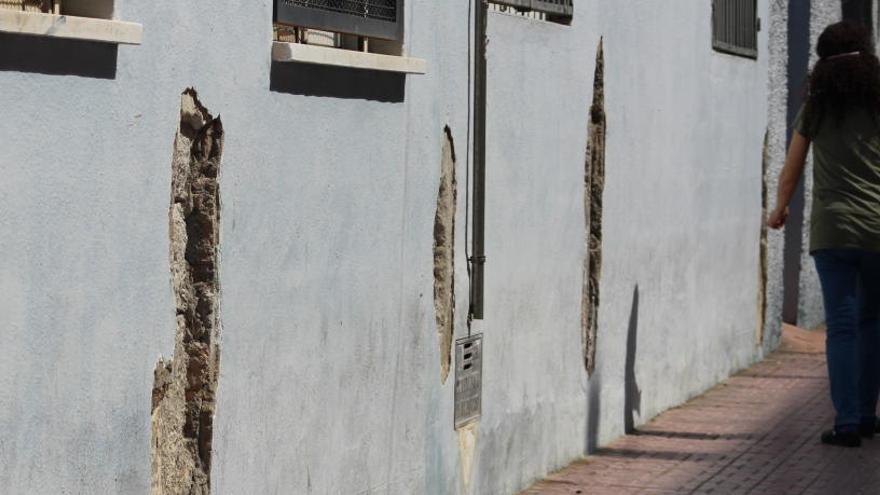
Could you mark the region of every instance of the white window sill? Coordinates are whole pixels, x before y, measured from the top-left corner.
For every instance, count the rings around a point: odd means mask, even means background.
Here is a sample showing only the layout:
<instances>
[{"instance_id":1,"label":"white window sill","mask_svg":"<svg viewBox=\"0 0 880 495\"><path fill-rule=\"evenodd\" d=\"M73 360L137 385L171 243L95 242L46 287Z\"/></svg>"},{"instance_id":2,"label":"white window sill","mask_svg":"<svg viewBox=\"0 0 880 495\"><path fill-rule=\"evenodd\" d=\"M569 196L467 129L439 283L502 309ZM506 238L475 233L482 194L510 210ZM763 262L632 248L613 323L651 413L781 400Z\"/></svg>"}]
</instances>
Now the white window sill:
<instances>
[{"instance_id":1,"label":"white window sill","mask_svg":"<svg viewBox=\"0 0 880 495\"><path fill-rule=\"evenodd\" d=\"M141 44L143 29L140 24L111 20L49 14L13 11L0 9L0 32L6 32L18 34L71 39L85 40L108 43L123 44Z\"/></svg>"},{"instance_id":2,"label":"white window sill","mask_svg":"<svg viewBox=\"0 0 880 495\"><path fill-rule=\"evenodd\" d=\"M423 59L370 53L327 47L294 43L278 42L273 42L272 59L277 62L295 62L370 70L414 74L425 74L427 62Z\"/></svg>"}]
</instances>

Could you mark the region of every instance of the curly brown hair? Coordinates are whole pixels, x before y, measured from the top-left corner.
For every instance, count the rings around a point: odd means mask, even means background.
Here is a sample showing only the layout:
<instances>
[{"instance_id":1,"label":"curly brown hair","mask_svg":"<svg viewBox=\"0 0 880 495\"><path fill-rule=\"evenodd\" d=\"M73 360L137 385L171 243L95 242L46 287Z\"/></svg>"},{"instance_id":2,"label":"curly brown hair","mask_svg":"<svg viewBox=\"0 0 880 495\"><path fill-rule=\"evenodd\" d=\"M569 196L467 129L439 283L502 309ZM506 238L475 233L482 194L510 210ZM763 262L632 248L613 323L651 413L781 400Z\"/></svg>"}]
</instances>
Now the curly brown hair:
<instances>
[{"instance_id":1,"label":"curly brown hair","mask_svg":"<svg viewBox=\"0 0 880 495\"><path fill-rule=\"evenodd\" d=\"M806 118L809 126L815 126L826 112L836 120L842 120L850 110L865 108L877 119L880 114L880 61L875 54L870 32L865 26L851 22L840 22L827 27L820 36L816 47L819 58L809 77Z\"/></svg>"}]
</instances>

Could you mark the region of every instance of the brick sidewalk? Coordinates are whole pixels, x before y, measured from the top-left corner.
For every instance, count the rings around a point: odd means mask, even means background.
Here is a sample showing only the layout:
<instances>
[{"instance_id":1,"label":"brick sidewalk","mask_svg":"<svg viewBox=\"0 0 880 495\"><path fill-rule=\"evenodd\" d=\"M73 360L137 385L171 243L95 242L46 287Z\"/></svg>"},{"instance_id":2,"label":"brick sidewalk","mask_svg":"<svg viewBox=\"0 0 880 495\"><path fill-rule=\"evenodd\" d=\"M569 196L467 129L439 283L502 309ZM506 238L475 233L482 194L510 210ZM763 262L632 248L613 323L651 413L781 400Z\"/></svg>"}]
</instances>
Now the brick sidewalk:
<instances>
[{"instance_id":1,"label":"brick sidewalk","mask_svg":"<svg viewBox=\"0 0 880 495\"><path fill-rule=\"evenodd\" d=\"M821 333L786 329L783 347L763 362L739 374L685 405L662 414L635 434L625 437L526 490L523 494L721 494L880 494L880 439L865 442L860 450L823 446L819 441L820 432L832 425L833 414L829 398Z\"/></svg>"}]
</instances>

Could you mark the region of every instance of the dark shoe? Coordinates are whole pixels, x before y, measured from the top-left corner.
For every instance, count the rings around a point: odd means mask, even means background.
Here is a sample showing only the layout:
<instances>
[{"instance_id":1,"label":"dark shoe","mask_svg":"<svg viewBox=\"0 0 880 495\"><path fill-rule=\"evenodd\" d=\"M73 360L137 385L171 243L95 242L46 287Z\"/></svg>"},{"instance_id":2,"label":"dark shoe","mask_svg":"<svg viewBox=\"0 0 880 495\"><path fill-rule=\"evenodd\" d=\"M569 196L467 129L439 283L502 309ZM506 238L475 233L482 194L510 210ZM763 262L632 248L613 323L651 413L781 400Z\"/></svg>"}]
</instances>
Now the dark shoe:
<instances>
[{"instance_id":1,"label":"dark shoe","mask_svg":"<svg viewBox=\"0 0 880 495\"><path fill-rule=\"evenodd\" d=\"M833 429L823 433L821 437L822 444L834 445L846 447L861 447L861 438L858 431L844 432L839 432Z\"/></svg>"},{"instance_id":2,"label":"dark shoe","mask_svg":"<svg viewBox=\"0 0 880 495\"><path fill-rule=\"evenodd\" d=\"M871 439L875 437L875 433L880 433L880 422L876 421L873 423L864 423L859 425L858 432L861 437Z\"/></svg>"}]
</instances>

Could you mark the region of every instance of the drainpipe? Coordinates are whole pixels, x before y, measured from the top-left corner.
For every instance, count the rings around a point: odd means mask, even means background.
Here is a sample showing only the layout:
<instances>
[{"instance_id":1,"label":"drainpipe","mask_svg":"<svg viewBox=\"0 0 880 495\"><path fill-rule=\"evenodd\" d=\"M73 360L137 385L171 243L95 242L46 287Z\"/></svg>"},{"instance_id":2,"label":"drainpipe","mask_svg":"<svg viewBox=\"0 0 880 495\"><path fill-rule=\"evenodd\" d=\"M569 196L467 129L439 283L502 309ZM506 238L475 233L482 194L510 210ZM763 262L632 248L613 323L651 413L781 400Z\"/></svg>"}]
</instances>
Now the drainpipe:
<instances>
[{"instance_id":1,"label":"drainpipe","mask_svg":"<svg viewBox=\"0 0 880 495\"><path fill-rule=\"evenodd\" d=\"M470 261L472 268L470 313L472 319L480 320L484 319L484 296L485 236L486 120L487 66L487 32L488 0L475 0L476 4L474 45L476 45L474 67L475 78L474 83L474 104L473 121L474 143L474 165L473 178L472 257Z\"/></svg>"},{"instance_id":2,"label":"drainpipe","mask_svg":"<svg viewBox=\"0 0 880 495\"><path fill-rule=\"evenodd\" d=\"M788 61L787 142L790 142L793 132L793 122L803 102L803 97L809 69L810 45L811 1L791 1L788 6ZM803 230L805 203L804 182L802 178L790 203L790 213L784 232L783 277L783 322L797 325L800 296L800 278L802 266Z\"/></svg>"}]
</instances>

